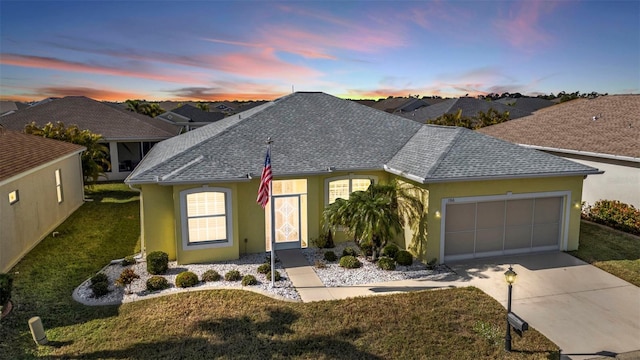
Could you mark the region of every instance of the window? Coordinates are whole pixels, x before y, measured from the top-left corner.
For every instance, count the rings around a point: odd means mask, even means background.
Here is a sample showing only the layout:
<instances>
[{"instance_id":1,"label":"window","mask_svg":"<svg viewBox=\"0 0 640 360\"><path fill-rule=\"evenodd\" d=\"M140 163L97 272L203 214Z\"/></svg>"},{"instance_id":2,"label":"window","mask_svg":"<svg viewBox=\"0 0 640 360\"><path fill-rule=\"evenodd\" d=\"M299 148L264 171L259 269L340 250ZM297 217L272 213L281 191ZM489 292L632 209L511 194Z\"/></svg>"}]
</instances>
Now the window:
<instances>
[{"instance_id":1,"label":"window","mask_svg":"<svg viewBox=\"0 0 640 360\"><path fill-rule=\"evenodd\" d=\"M362 191L367 190L369 186L377 181L377 176L355 175L350 175L348 176L325 179L325 191L326 195L325 200L327 204L331 204L338 198L348 199L350 194L355 191Z\"/></svg>"},{"instance_id":2,"label":"window","mask_svg":"<svg viewBox=\"0 0 640 360\"><path fill-rule=\"evenodd\" d=\"M181 192L181 201L183 245L186 246L201 245L207 247L232 246L232 238L231 205L230 196L232 192L228 189L220 188L205 188L190 189Z\"/></svg>"},{"instance_id":3,"label":"window","mask_svg":"<svg viewBox=\"0 0 640 360\"><path fill-rule=\"evenodd\" d=\"M19 194L18 190L13 190L15 191L11 191L8 195L8 200L10 205L12 205L18 202L19 200Z\"/></svg>"},{"instance_id":4,"label":"window","mask_svg":"<svg viewBox=\"0 0 640 360\"><path fill-rule=\"evenodd\" d=\"M59 169L55 170L55 177L56 187L57 199L58 203L62 203L63 199L63 193L61 177L61 171L62 170Z\"/></svg>"}]
</instances>

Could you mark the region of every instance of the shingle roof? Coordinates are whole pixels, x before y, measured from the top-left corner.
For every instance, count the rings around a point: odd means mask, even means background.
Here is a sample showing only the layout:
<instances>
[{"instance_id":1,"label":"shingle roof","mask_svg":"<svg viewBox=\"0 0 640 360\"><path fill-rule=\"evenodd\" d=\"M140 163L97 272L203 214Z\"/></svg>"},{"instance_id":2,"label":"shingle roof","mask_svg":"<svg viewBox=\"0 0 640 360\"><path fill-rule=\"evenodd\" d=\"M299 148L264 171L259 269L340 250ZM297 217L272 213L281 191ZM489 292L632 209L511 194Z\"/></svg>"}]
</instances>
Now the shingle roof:
<instances>
[{"instance_id":1,"label":"shingle roof","mask_svg":"<svg viewBox=\"0 0 640 360\"><path fill-rule=\"evenodd\" d=\"M529 116L484 128L477 131L516 143L546 148L563 149L570 151L591 153L634 158L640 161L640 95L609 95L591 99L577 99L542 109Z\"/></svg>"},{"instance_id":2,"label":"shingle roof","mask_svg":"<svg viewBox=\"0 0 640 360\"><path fill-rule=\"evenodd\" d=\"M0 128L0 181L4 180L38 166L45 164L69 154L78 153L82 152L85 148L81 146L70 143L54 140L38 136L25 134L20 132Z\"/></svg>"},{"instance_id":3,"label":"shingle roof","mask_svg":"<svg viewBox=\"0 0 640 360\"><path fill-rule=\"evenodd\" d=\"M454 114L460 109L462 109L462 117L475 117L481 111L486 113L491 108L501 113L509 110L510 118L513 119L528 115L531 113L519 109L496 102L490 102L483 100L474 98L462 97L464 98L450 99L428 106L417 109L415 111L399 114L397 115L422 123L437 118L445 114Z\"/></svg>"},{"instance_id":4,"label":"shingle roof","mask_svg":"<svg viewBox=\"0 0 640 360\"><path fill-rule=\"evenodd\" d=\"M543 108L551 106L557 104L552 101L540 98L534 98L522 97L520 98L502 98L495 101L495 102L504 104L510 106L514 107L527 112L532 113Z\"/></svg>"},{"instance_id":5,"label":"shingle roof","mask_svg":"<svg viewBox=\"0 0 640 360\"><path fill-rule=\"evenodd\" d=\"M573 173L596 173L595 169L479 134L469 130L420 124L348 100L344 100L322 93L308 93L298 92L162 142L156 145L126 180L130 183L202 183L220 181L240 181L251 177L259 177L264 159L266 137L273 139L272 162L274 176L316 174L330 171L383 170L386 163L391 172L399 172L408 177L434 181L465 178L524 176L549 176ZM516 159L511 153L519 154L520 158Z\"/></svg>"},{"instance_id":6,"label":"shingle roof","mask_svg":"<svg viewBox=\"0 0 640 360\"><path fill-rule=\"evenodd\" d=\"M25 125L35 121L37 125L42 126L49 122L62 122L66 125L77 125L82 129L87 129L95 133L101 134L105 140L160 140L170 138L178 133L178 128L158 119L154 119L149 117L113 107L103 103L81 96L70 96L54 100L24 109L0 118L0 122L8 129L22 131Z\"/></svg>"},{"instance_id":7,"label":"shingle roof","mask_svg":"<svg viewBox=\"0 0 640 360\"><path fill-rule=\"evenodd\" d=\"M220 120L226 116L220 112L206 112L194 106L186 104L175 109L171 110L171 112L189 118L193 122L212 122Z\"/></svg>"}]
</instances>

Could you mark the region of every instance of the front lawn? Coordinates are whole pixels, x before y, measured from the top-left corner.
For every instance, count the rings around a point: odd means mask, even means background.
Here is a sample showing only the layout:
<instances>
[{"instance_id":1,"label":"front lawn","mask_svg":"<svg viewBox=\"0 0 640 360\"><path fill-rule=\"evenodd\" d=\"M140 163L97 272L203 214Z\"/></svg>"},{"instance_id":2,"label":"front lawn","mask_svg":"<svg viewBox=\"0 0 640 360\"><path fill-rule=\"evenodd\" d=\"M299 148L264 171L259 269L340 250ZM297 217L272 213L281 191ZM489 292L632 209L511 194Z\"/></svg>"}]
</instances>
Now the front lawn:
<instances>
[{"instance_id":1,"label":"front lawn","mask_svg":"<svg viewBox=\"0 0 640 360\"><path fill-rule=\"evenodd\" d=\"M582 221L580 232L579 249L568 253L576 257L635 285L640 287L640 239L636 237L602 226L593 223Z\"/></svg>"},{"instance_id":2,"label":"front lawn","mask_svg":"<svg viewBox=\"0 0 640 360\"><path fill-rule=\"evenodd\" d=\"M15 277L13 296L15 307L12 313L0 323L0 357L10 359L46 358L145 359L209 359L218 358L263 359L478 359L540 359L557 358L557 346L533 329L522 338L514 336L512 353L504 353L505 310L499 303L475 288L452 289L302 304L280 301L254 293L237 290L218 290L184 293L117 306L89 307L74 302L71 297L73 289L113 259L134 253L139 249L139 226L137 193L129 191L124 185L101 185L88 195L95 199L85 204L57 230L61 236L47 238L24 258L11 272ZM41 316L51 346L36 346L29 333L28 319L33 316Z\"/></svg>"}]
</instances>

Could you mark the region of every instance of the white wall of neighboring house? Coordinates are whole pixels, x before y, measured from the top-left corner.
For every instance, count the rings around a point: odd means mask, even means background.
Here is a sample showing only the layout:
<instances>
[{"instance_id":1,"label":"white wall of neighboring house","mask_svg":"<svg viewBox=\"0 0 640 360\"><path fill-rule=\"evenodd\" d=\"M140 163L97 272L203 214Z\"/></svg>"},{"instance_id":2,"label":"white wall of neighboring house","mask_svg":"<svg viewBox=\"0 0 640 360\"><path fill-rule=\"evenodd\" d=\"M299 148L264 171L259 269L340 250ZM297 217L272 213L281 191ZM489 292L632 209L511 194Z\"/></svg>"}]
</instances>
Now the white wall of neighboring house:
<instances>
[{"instance_id":1,"label":"white wall of neighboring house","mask_svg":"<svg viewBox=\"0 0 640 360\"><path fill-rule=\"evenodd\" d=\"M83 204L84 193L80 155L75 153L29 170L0 182L0 272L7 272L25 255ZM9 200L9 194L17 190L18 198L13 204ZM56 180L56 170L60 170L60 189ZM57 191L61 190L61 202Z\"/></svg>"},{"instance_id":2,"label":"white wall of neighboring house","mask_svg":"<svg viewBox=\"0 0 640 360\"><path fill-rule=\"evenodd\" d=\"M640 209L640 162L627 161L581 156L575 156L555 153L566 158L604 171L604 174L591 176L587 177L584 182L582 200L591 205L600 200L618 200L629 205L633 205L636 209Z\"/></svg>"}]
</instances>

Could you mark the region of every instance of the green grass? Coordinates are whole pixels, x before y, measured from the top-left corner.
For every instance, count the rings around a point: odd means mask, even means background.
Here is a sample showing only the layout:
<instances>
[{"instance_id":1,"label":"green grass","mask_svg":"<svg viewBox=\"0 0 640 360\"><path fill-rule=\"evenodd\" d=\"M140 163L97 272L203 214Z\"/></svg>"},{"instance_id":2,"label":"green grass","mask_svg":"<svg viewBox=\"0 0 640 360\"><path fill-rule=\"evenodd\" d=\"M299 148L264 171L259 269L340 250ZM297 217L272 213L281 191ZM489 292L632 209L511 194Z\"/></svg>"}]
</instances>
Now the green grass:
<instances>
[{"instance_id":1,"label":"green grass","mask_svg":"<svg viewBox=\"0 0 640 360\"><path fill-rule=\"evenodd\" d=\"M505 310L499 303L475 288L452 289L302 304L281 301L250 292L238 290L219 290L184 293L111 307L88 307L75 303L70 296L74 288L113 259L123 257L138 250L139 223L137 194L120 185L97 186L88 194L96 201L86 203L58 229L63 236L45 239L12 270L15 274L13 298L15 309L0 325L0 358L15 359L43 358L52 359L229 359L396 359L540 359L557 358L557 347L534 329L521 338L514 336L512 353L503 352ZM51 346L36 346L30 335L27 321L32 316L41 316Z\"/></svg>"},{"instance_id":2,"label":"green grass","mask_svg":"<svg viewBox=\"0 0 640 360\"><path fill-rule=\"evenodd\" d=\"M624 233L591 223L583 221L581 224L579 250L570 252L574 256L637 286L640 286L640 239Z\"/></svg>"}]
</instances>

